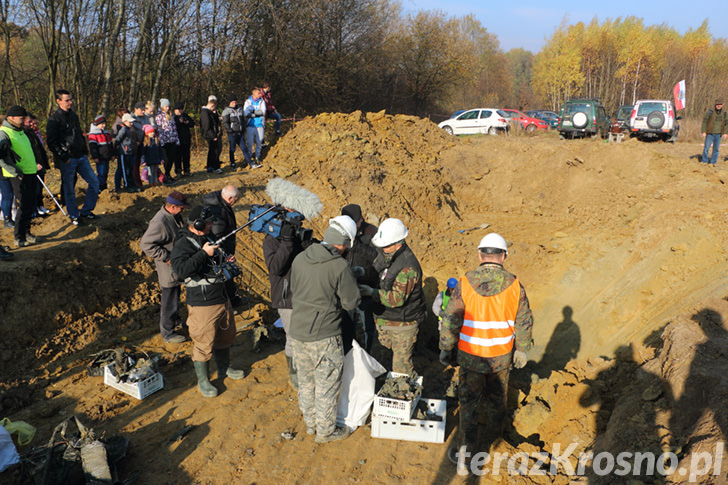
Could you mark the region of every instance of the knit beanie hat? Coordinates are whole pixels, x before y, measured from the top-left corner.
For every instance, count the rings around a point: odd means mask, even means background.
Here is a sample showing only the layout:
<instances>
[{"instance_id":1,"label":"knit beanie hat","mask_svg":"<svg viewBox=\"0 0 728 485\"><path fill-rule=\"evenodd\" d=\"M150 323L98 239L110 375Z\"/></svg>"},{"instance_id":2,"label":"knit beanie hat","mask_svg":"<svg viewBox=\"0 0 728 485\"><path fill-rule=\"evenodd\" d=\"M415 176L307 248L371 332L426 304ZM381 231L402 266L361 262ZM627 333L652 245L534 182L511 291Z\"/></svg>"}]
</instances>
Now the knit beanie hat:
<instances>
[{"instance_id":1,"label":"knit beanie hat","mask_svg":"<svg viewBox=\"0 0 728 485\"><path fill-rule=\"evenodd\" d=\"M339 245L349 247L351 242L350 238L346 235L341 232L336 228L330 225L325 231L323 241L326 243L333 245Z\"/></svg>"},{"instance_id":2,"label":"knit beanie hat","mask_svg":"<svg viewBox=\"0 0 728 485\"><path fill-rule=\"evenodd\" d=\"M106 121L105 117L103 115L99 115L95 117L93 123L96 125L98 125L102 123L105 123Z\"/></svg>"},{"instance_id":3,"label":"knit beanie hat","mask_svg":"<svg viewBox=\"0 0 728 485\"><path fill-rule=\"evenodd\" d=\"M160 107L170 106L171 105L170 100L165 98L161 98L160 101Z\"/></svg>"},{"instance_id":4,"label":"knit beanie hat","mask_svg":"<svg viewBox=\"0 0 728 485\"><path fill-rule=\"evenodd\" d=\"M18 105L14 105L9 108L6 113L7 118L8 117L15 117L20 116L24 117L28 115L24 107Z\"/></svg>"}]
</instances>

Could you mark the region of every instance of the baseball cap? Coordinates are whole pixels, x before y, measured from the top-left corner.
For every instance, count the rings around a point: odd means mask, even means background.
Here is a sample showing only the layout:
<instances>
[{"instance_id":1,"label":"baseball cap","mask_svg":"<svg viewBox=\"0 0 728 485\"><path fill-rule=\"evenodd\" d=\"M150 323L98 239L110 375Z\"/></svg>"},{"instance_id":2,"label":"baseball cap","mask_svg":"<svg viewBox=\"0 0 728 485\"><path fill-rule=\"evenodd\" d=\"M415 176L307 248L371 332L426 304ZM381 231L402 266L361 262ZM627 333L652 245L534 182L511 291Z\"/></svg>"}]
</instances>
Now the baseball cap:
<instances>
[{"instance_id":1,"label":"baseball cap","mask_svg":"<svg viewBox=\"0 0 728 485\"><path fill-rule=\"evenodd\" d=\"M122 117L122 122L126 123L127 122L133 123L135 121L134 117L130 114L129 113L125 113Z\"/></svg>"}]
</instances>

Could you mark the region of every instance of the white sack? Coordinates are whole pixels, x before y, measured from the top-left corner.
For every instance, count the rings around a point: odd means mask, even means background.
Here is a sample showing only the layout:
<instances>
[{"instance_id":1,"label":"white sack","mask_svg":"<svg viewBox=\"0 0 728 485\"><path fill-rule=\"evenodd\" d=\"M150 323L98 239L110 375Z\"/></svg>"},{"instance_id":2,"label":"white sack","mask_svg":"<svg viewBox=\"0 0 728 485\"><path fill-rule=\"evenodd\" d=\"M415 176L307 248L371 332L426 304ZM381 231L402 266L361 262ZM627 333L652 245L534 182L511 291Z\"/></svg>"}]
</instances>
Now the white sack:
<instances>
[{"instance_id":1,"label":"white sack","mask_svg":"<svg viewBox=\"0 0 728 485\"><path fill-rule=\"evenodd\" d=\"M342 388L337 410L337 425L342 426L346 425L353 430L359 426L364 425L369 415L375 395L375 378L386 372L385 368L371 356L354 340L352 348L345 356L342 380Z\"/></svg>"}]
</instances>

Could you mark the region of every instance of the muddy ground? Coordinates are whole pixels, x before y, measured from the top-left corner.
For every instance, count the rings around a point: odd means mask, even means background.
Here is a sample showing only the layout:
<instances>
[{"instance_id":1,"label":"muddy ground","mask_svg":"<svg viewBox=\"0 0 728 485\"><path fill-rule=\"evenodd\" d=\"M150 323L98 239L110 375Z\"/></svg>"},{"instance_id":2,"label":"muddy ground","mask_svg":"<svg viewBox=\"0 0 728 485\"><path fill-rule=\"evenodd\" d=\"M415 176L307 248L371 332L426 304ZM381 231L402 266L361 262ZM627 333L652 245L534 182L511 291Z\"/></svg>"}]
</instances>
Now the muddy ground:
<instances>
[{"instance_id":1,"label":"muddy ground","mask_svg":"<svg viewBox=\"0 0 728 485\"><path fill-rule=\"evenodd\" d=\"M535 319L534 346L527 368L513 373L510 405L515 424L489 450L507 453L555 452L577 442L576 451L674 451L683 470L693 455L713 448L726 437L728 278L726 215L728 170L723 160L716 169L696 162L701 145L695 142L610 144L597 140L559 140L553 132L531 136L453 138L446 135L431 122L414 117L356 113L326 114L300 121L269 148L261 170L205 174L203 149L193 161L193 174L175 187L196 199L231 182L243 188L243 199L235 206L239 221L245 221L251 204L268 202L263 189L270 178L281 176L318 194L325 206L321 215L307 223L318 236L345 203L359 203L372 224L387 217L400 217L409 229L409 242L423 265L427 297L432 299L448 277L459 275L476 265L476 242L491 229L502 234L511 245L507 265L527 288ZM197 392L187 344L165 347L158 334L158 291L153 263L140 252L139 239L169 189L155 187L138 194L102 194L95 212L103 217L86 226L74 227L57 211L32 225L42 243L13 251L16 259L0 266L0 417L26 421L39 428L34 442L20 453L44 444L59 421L74 414L106 436L119 434L131 440L127 456L120 463L120 478L137 477L137 483L315 483L350 482L461 483L445 452L456 436L457 403L448 403L447 445L373 439L368 424L343 442L318 445L305 432L295 394L288 385L282 340L273 331L254 348L255 337L276 318L267 305L267 277L261 251L262 235L244 230L238 236L238 259L245 269L239 283L250 297L250 307L237 318L239 333L233 348L233 362L250 373L242 382L230 382L217 399L203 399ZM102 378L88 376L85 367L93 353L122 345L132 345L161 356L165 388L140 402L105 385ZM504 465L501 474L487 473L474 483L626 483L628 479L682 483L686 475L598 477L588 466L582 478L569 476L563 466L549 476L508 476ZM441 398L452 372L437 363L436 322L432 317L421 331L415 366L424 378L424 397ZM726 484L727 458L721 465L697 481ZM169 441L185 425L194 427L180 441ZM17 468L0 475L11 483L22 474ZM12 232L2 230L0 244L12 245ZM56 173L49 175L50 188L59 190ZM296 435L291 441L280 436L286 430ZM487 223L490 228L458 232Z\"/></svg>"}]
</instances>

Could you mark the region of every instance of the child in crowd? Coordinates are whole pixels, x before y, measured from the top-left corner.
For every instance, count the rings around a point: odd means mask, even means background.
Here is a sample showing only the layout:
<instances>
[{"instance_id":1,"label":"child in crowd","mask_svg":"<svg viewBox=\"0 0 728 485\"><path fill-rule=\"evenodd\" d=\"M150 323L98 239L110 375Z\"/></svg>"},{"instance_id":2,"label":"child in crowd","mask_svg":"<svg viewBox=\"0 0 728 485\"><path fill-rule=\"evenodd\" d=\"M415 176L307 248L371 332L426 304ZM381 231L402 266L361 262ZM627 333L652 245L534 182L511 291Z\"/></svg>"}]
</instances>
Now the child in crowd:
<instances>
[{"instance_id":1,"label":"child in crowd","mask_svg":"<svg viewBox=\"0 0 728 485\"><path fill-rule=\"evenodd\" d=\"M148 167L148 177L150 186L161 185L159 181L159 167L163 160L162 150L157 137L155 128L150 125L144 125L144 139L142 149L142 156L141 161Z\"/></svg>"},{"instance_id":2,"label":"child in crowd","mask_svg":"<svg viewBox=\"0 0 728 485\"><path fill-rule=\"evenodd\" d=\"M113 150L113 140L112 136L106 129L106 118L102 115L98 115L94 120L90 127L90 131L88 136L91 158L95 161L99 183L99 190L102 191L106 189L110 162L114 157Z\"/></svg>"},{"instance_id":3,"label":"child in crowd","mask_svg":"<svg viewBox=\"0 0 728 485\"><path fill-rule=\"evenodd\" d=\"M122 117L122 125L114 141L114 145L118 148L119 155L117 169L115 175L115 188L116 192L120 192L122 179L123 179L125 189L130 192L140 192L142 189L135 184L133 173L133 169L139 143L143 136L139 129L134 124L134 118L130 113L125 113Z\"/></svg>"}]
</instances>

